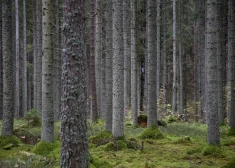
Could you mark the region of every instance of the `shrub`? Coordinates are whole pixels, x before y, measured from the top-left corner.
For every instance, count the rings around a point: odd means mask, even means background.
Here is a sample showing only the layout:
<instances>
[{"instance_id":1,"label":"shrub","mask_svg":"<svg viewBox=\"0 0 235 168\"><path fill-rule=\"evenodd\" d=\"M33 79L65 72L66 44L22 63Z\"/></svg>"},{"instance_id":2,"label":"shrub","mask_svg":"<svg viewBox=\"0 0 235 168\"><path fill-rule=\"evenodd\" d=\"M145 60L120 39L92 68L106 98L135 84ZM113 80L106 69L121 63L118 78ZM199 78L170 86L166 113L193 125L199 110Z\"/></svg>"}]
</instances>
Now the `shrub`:
<instances>
[{"instance_id":1,"label":"shrub","mask_svg":"<svg viewBox=\"0 0 235 168\"><path fill-rule=\"evenodd\" d=\"M31 126L40 126L41 124L41 116L39 112L35 109L32 109L30 110L25 114L24 119L27 120L28 124L28 128L31 124Z\"/></svg>"},{"instance_id":2,"label":"shrub","mask_svg":"<svg viewBox=\"0 0 235 168\"><path fill-rule=\"evenodd\" d=\"M17 146L21 143L19 139L15 136L0 136L0 148L4 149L8 149L7 150L12 147Z\"/></svg>"},{"instance_id":3,"label":"shrub","mask_svg":"<svg viewBox=\"0 0 235 168\"><path fill-rule=\"evenodd\" d=\"M32 151L36 154L39 155L46 156L48 155L54 150L61 145L59 145L59 142L52 143L44 141L40 141L33 149Z\"/></svg>"},{"instance_id":4,"label":"shrub","mask_svg":"<svg viewBox=\"0 0 235 168\"><path fill-rule=\"evenodd\" d=\"M154 126L152 126L148 128L142 132L139 136L139 138L144 139L160 139L164 137L164 136L158 129L158 127Z\"/></svg>"}]
</instances>

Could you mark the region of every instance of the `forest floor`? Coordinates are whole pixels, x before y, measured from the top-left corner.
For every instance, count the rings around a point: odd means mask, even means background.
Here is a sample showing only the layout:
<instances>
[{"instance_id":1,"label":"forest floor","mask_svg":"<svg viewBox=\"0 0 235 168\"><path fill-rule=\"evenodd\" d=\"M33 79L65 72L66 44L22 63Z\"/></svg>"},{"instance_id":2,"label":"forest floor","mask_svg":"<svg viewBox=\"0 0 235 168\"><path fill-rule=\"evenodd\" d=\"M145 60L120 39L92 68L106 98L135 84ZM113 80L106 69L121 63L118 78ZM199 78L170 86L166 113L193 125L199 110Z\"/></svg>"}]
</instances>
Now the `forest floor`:
<instances>
[{"instance_id":1,"label":"forest floor","mask_svg":"<svg viewBox=\"0 0 235 168\"><path fill-rule=\"evenodd\" d=\"M131 122L127 120L125 123L125 138L118 140L114 140L109 133L104 131L104 122L100 120L98 123L94 124L88 122L89 145L91 168L176 168L235 168L235 136L228 136L228 126L220 126L221 138L221 147L208 146L206 142L207 132L207 126L202 124L196 123L177 122L167 123L167 127L159 127L160 132L155 128L150 129L139 127L133 127ZM25 120L15 120L14 125L15 133L19 138L14 137L8 138L0 137L0 167L3 168L33 168L31 167L37 168L46 167L50 168L59 167L60 145L60 122L55 122L55 143L41 142L37 143L40 137L41 130L41 126L29 126ZM1 128L1 120L0 122L0 130Z\"/></svg>"}]
</instances>

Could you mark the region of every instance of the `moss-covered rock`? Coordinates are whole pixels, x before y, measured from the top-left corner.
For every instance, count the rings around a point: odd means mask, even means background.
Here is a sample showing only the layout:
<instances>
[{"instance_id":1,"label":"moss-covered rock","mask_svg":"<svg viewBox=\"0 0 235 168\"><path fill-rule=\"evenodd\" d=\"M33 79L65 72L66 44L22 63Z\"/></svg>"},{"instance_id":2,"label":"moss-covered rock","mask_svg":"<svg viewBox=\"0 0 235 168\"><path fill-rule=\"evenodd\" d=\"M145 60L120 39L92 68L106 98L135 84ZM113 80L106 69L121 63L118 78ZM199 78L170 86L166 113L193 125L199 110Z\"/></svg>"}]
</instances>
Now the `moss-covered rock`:
<instances>
[{"instance_id":1,"label":"moss-covered rock","mask_svg":"<svg viewBox=\"0 0 235 168\"><path fill-rule=\"evenodd\" d=\"M10 148L15 146L19 146L20 142L21 143L19 139L15 136L0 136L0 148L3 149L3 148L8 149L10 146Z\"/></svg>"},{"instance_id":2,"label":"moss-covered rock","mask_svg":"<svg viewBox=\"0 0 235 168\"><path fill-rule=\"evenodd\" d=\"M159 131L158 127L154 126L152 126L148 128L143 131L139 136L139 138L144 139L159 139L164 138L164 135Z\"/></svg>"},{"instance_id":3,"label":"moss-covered rock","mask_svg":"<svg viewBox=\"0 0 235 168\"><path fill-rule=\"evenodd\" d=\"M59 142L57 142L53 143L44 141L40 141L33 149L32 151L36 154L39 155L46 156L48 155L54 150L60 146Z\"/></svg>"},{"instance_id":4,"label":"moss-covered rock","mask_svg":"<svg viewBox=\"0 0 235 168\"><path fill-rule=\"evenodd\" d=\"M220 157L224 157L224 154L223 156L222 151L220 147L211 145L207 145L209 146L204 147L202 151L203 156L207 156Z\"/></svg>"}]
</instances>

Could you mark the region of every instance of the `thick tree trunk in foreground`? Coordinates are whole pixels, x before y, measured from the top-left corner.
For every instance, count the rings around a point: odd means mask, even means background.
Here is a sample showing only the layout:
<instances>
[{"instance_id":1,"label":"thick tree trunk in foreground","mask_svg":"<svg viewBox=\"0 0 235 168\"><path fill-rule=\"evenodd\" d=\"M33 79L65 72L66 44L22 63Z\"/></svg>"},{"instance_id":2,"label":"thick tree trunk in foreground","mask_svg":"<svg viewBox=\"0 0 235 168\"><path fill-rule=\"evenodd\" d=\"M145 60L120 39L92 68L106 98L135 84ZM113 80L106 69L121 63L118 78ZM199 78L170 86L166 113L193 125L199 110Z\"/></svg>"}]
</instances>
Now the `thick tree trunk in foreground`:
<instances>
[{"instance_id":1,"label":"thick tree trunk in foreground","mask_svg":"<svg viewBox=\"0 0 235 168\"><path fill-rule=\"evenodd\" d=\"M61 130L62 134L61 139L61 153L60 157L61 159L60 164L61 168L89 168L90 163L89 161L88 144L87 135L86 112L86 69L85 43L84 38L85 26L84 19L85 15L84 6L84 0L76 0L72 1L68 0L64 0L64 27L63 31L64 37L64 52L63 59L62 82L62 121Z\"/></svg>"},{"instance_id":2,"label":"thick tree trunk in foreground","mask_svg":"<svg viewBox=\"0 0 235 168\"><path fill-rule=\"evenodd\" d=\"M13 110L14 106L13 87L13 68L12 37L12 17L11 13L12 9L12 2L8 0L2 0L2 44L3 64L3 112L2 127L2 131L1 135L3 136L12 135L13 133L13 122L14 112Z\"/></svg>"}]
</instances>

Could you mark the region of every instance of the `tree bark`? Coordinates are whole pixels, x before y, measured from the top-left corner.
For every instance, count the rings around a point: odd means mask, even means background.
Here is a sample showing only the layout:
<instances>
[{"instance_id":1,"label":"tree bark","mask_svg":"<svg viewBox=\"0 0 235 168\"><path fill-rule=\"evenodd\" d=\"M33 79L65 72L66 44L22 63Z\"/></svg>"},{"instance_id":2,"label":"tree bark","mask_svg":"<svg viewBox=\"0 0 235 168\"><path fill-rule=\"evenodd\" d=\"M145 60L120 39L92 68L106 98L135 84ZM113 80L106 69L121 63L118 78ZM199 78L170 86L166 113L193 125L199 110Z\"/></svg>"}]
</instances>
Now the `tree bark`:
<instances>
[{"instance_id":1,"label":"tree bark","mask_svg":"<svg viewBox=\"0 0 235 168\"><path fill-rule=\"evenodd\" d=\"M106 88L106 112L105 123L106 131L112 132L112 111L113 113L112 106L112 81L113 83L112 76L112 1L108 0L106 0L106 22L106 38L105 42L106 50Z\"/></svg>"},{"instance_id":2,"label":"tree bark","mask_svg":"<svg viewBox=\"0 0 235 168\"><path fill-rule=\"evenodd\" d=\"M207 19L206 28L206 42L207 68L207 93L208 99L207 97L208 118L208 144L215 145L219 145L220 143L220 138L218 118L218 104L217 83L217 61L216 57L217 45L217 17L216 19L217 13L217 3L213 0L207 0L207 11L206 15Z\"/></svg>"},{"instance_id":3,"label":"tree bark","mask_svg":"<svg viewBox=\"0 0 235 168\"><path fill-rule=\"evenodd\" d=\"M64 0L64 30L63 28L64 41L63 67L62 74L62 86L63 90L62 95L62 118L61 133L62 131L61 140L61 147L60 164L61 168L89 168L90 163L89 160L88 144L87 135L86 110L86 69L85 42L84 38L85 26L85 22L84 0L76 0L72 1L68 0Z\"/></svg>"},{"instance_id":4,"label":"tree bark","mask_svg":"<svg viewBox=\"0 0 235 168\"><path fill-rule=\"evenodd\" d=\"M3 110L2 127L2 131L1 135L4 136L12 135L13 133L13 125L14 109L13 111L14 106L13 79L13 61L12 48L13 50L12 43L12 22L11 17L12 19L12 12L11 14L12 8L12 2L8 0L2 0L2 44L3 64Z\"/></svg>"},{"instance_id":5,"label":"tree bark","mask_svg":"<svg viewBox=\"0 0 235 168\"><path fill-rule=\"evenodd\" d=\"M43 0L42 3L42 14L43 12L42 21L42 47L43 51L42 52L43 54L42 59L43 57L42 64L42 131L41 140L46 141L53 142L54 140L54 124L53 103L53 9L54 5L53 0Z\"/></svg>"},{"instance_id":6,"label":"tree bark","mask_svg":"<svg viewBox=\"0 0 235 168\"><path fill-rule=\"evenodd\" d=\"M0 120L2 119L3 113L3 60L2 45L2 40L0 40ZM2 39L2 2L0 2L0 39Z\"/></svg>"},{"instance_id":7,"label":"tree bark","mask_svg":"<svg viewBox=\"0 0 235 168\"><path fill-rule=\"evenodd\" d=\"M156 50L156 31L155 33L156 27L156 2L153 0L148 0L148 10L147 19L148 24L147 28L148 33L147 37L148 41L147 44L148 42L148 106L147 104L148 112L148 119L147 123L148 127L152 126L157 125L157 108L156 101L157 103L156 94L156 68L157 64L155 56Z\"/></svg>"},{"instance_id":8,"label":"tree bark","mask_svg":"<svg viewBox=\"0 0 235 168\"><path fill-rule=\"evenodd\" d=\"M113 117L112 134L114 138L123 137L124 135L124 103L123 99L124 87L123 78L124 80L124 72L123 67L124 69L123 62L124 64L123 51L123 5L122 0L112 0L113 6L113 25L112 23L113 35L113 76Z\"/></svg>"}]
</instances>

